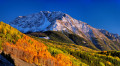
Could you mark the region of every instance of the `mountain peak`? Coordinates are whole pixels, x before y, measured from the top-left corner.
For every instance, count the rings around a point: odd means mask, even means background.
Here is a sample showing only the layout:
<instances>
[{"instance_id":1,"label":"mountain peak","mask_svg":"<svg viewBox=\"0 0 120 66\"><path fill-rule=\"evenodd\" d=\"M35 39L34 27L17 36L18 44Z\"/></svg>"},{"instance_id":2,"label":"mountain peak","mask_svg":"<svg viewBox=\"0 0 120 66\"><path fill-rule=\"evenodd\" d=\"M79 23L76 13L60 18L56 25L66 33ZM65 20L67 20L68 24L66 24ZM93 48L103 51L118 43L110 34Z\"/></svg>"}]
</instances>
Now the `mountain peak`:
<instances>
[{"instance_id":1,"label":"mountain peak","mask_svg":"<svg viewBox=\"0 0 120 66\"><path fill-rule=\"evenodd\" d=\"M52 11L54 12L46 11L41 11L38 13L36 13L25 16L21 16L15 19L14 21L10 22L10 25L15 28L16 28L20 31L24 33L34 32L38 32L53 31L59 31L68 33L73 34L75 34L85 39L86 40L88 40L94 44L96 44L92 46L99 48L100 50L104 49L105 50L111 50L115 47L107 46L106 42L107 43L109 44L107 45L110 45L110 41L113 40L115 39L113 38L111 38L111 35L109 39L109 37L105 35L106 33L107 32L110 36L111 34L106 31L107 30L102 29L98 29L94 28L86 23L75 19L70 16L67 14L63 13L59 11ZM104 47L102 46L101 45L101 44L105 45ZM113 35L112 36L116 36L117 38L117 35ZM117 41L120 40L120 39L117 39ZM103 33L101 32L105 32L105 33ZM115 44L113 43L112 43L113 45ZM98 42L103 42L101 43ZM88 46L87 44L86 46ZM115 46L116 48L116 45Z\"/></svg>"},{"instance_id":2,"label":"mountain peak","mask_svg":"<svg viewBox=\"0 0 120 66\"><path fill-rule=\"evenodd\" d=\"M44 31L45 30L56 22L56 20L62 20L63 17L65 17L65 13L63 13L59 11L52 11L54 12L46 11L41 11L38 13L36 13L25 16L21 16L17 17L14 21L10 22L10 26L11 25L19 30L24 33L29 32ZM48 30L52 29L53 28L48 28L50 29L47 29Z\"/></svg>"},{"instance_id":3,"label":"mountain peak","mask_svg":"<svg viewBox=\"0 0 120 66\"><path fill-rule=\"evenodd\" d=\"M14 20L15 21L10 22L10 25L14 27L15 28L16 28L20 31L24 33L31 32L32 32L49 31L47 30L61 31L70 32L71 34L71 32L76 34L82 37L83 37L82 33L85 33L86 36L90 38L91 37L95 35L92 34L92 30L93 28L86 23L85 23L81 21L79 21L73 18L67 14L63 13L60 11L52 11L54 12L46 11L40 11L39 13L35 13L30 15L24 16L20 16Z\"/></svg>"}]
</instances>

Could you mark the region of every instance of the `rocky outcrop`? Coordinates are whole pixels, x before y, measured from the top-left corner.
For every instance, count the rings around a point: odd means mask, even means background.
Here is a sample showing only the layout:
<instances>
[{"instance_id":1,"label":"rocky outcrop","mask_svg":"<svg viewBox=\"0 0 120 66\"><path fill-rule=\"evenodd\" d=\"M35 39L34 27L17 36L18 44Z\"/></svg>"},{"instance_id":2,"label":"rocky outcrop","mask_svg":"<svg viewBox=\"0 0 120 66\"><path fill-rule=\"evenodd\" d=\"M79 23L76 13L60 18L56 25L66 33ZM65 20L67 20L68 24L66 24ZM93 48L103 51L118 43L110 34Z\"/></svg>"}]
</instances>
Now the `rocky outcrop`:
<instances>
[{"instance_id":1,"label":"rocky outcrop","mask_svg":"<svg viewBox=\"0 0 120 66\"><path fill-rule=\"evenodd\" d=\"M86 23L75 19L70 16L70 15L63 13L59 11L50 12L48 11L39 11L41 12L25 16L21 16L17 17L14 21L10 22L10 25L15 28L16 28L20 31L24 33L35 32L53 31L58 31L65 32L78 35L79 36L87 40L91 41L94 45L95 46L101 50L111 50L115 49L116 50L120 49L120 46L117 45L108 38L105 34L98 30L99 29L94 28Z\"/></svg>"}]
</instances>

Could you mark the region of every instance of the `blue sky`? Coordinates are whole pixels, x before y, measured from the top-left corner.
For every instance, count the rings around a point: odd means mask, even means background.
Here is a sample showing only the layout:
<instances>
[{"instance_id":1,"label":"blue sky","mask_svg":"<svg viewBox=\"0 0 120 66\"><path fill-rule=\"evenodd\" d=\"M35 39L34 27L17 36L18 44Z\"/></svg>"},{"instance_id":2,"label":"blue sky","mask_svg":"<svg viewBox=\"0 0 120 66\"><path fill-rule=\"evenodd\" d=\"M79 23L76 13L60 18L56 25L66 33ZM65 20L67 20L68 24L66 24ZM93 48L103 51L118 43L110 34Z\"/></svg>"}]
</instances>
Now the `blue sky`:
<instances>
[{"instance_id":1,"label":"blue sky","mask_svg":"<svg viewBox=\"0 0 120 66\"><path fill-rule=\"evenodd\" d=\"M0 21L4 21L4 22L8 23L13 20L18 16L22 16L30 14L39 12L40 11L61 11L68 14L74 18L85 22L92 26L96 28L103 29L105 29L109 31L110 32L114 33L118 33L120 36L120 29L119 31L120 27L120 0L0 0Z\"/></svg>"}]
</instances>

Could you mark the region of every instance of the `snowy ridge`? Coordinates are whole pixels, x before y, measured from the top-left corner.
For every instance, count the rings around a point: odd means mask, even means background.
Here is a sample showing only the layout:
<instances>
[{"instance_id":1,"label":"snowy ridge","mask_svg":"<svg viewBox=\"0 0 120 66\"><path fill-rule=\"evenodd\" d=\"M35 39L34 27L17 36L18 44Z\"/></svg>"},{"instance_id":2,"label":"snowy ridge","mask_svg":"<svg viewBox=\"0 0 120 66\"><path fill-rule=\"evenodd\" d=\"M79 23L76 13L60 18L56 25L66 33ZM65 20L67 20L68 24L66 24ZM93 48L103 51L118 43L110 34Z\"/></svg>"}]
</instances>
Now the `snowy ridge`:
<instances>
[{"instance_id":1,"label":"snowy ridge","mask_svg":"<svg viewBox=\"0 0 120 66\"><path fill-rule=\"evenodd\" d=\"M59 11L50 12L48 11L39 11L41 12L25 16L21 16L17 17L14 21L10 22L10 25L15 28L16 28L20 31L24 33L33 32L39 32L43 31L42 32L51 30L52 31L62 31L62 32L64 31L68 33L76 34L81 37L91 42L97 47L100 49L104 49L109 48L109 50L113 49L114 48L118 48L116 47L120 48L120 47L119 47L111 41L115 41L120 42L120 37L116 34L111 34L107 33L108 35L112 35L110 36L106 36L106 32L103 31L105 30L101 31L98 29L94 28L86 23L75 19L70 16L67 14L63 13ZM115 37L110 37L113 36ZM112 47L113 46L115 47Z\"/></svg>"},{"instance_id":2,"label":"snowy ridge","mask_svg":"<svg viewBox=\"0 0 120 66\"><path fill-rule=\"evenodd\" d=\"M16 28L20 31L24 33L31 32L44 31L45 31L46 28L51 24L47 19L43 12L41 11L42 12L31 15L25 16L20 16L17 18L16 18L15 22L11 22L10 25L14 27L15 28ZM40 16L41 14L42 16L43 17ZM36 21L36 19L37 19L37 20Z\"/></svg>"},{"instance_id":3,"label":"snowy ridge","mask_svg":"<svg viewBox=\"0 0 120 66\"><path fill-rule=\"evenodd\" d=\"M15 28L16 28L20 31L24 33L31 32L47 31L49 30L58 31L65 31L71 33L71 32L76 34L80 36L89 40L93 40L90 38L94 37L98 37L102 40L106 39L107 37L103 34L97 29L92 27L86 23L81 21L79 21L73 18L67 14L63 13L59 11L50 12L48 11L39 11L41 12L25 16L21 16L17 17L14 21L10 22L10 25L14 27Z\"/></svg>"},{"instance_id":4,"label":"snowy ridge","mask_svg":"<svg viewBox=\"0 0 120 66\"><path fill-rule=\"evenodd\" d=\"M43 11L39 11L41 12L25 16L21 16L17 17L14 21L10 22L10 25L14 27L15 28L16 28L20 31L24 33L31 32L48 31L46 30L61 31L65 31L70 33L71 32L76 34L80 36L86 38L84 37L91 39L91 37L95 37L99 35L100 33L98 30L92 27L86 23L85 23L81 21L79 21L73 18L67 14L61 12L59 11L57 12L53 11L55 12ZM94 34L95 32L96 34L96 35ZM84 33L85 35L85 36L83 35Z\"/></svg>"}]
</instances>

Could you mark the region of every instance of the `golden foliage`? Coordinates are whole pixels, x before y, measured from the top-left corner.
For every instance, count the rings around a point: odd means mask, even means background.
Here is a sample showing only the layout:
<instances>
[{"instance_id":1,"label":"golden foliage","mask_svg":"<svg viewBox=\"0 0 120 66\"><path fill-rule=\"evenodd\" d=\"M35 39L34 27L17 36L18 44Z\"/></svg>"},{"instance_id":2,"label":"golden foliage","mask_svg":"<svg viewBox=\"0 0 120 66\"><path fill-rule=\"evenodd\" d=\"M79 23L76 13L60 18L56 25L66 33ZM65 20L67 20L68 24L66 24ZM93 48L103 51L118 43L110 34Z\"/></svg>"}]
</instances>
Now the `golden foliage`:
<instances>
[{"instance_id":1,"label":"golden foliage","mask_svg":"<svg viewBox=\"0 0 120 66\"><path fill-rule=\"evenodd\" d=\"M111 65L111 62L107 61L106 63L110 65Z\"/></svg>"},{"instance_id":2,"label":"golden foliage","mask_svg":"<svg viewBox=\"0 0 120 66\"><path fill-rule=\"evenodd\" d=\"M7 42L4 44L4 50L13 55L20 58L21 59L27 62L31 63L35 63L39 65L41 64L42 65L49 65L52 66L50 65L54 66L58 66L56 65L63 66L67 66L65 65L70 66L72 66L72 62L70 61L69 57L64 56L66 55L59 54L55 57L52 57L50 53L47 51L47 47L42 43L40 43L37 41L25 35L23 35L23 38L19 39L18 40L16 43L17 44L11 44ZM32 44L28 41L29 40L33 41L32 42Z\"/></svg>"},{"instance_id":3,"label":"golden foliage","mask_svg":"<svg viewBox=\"0 0 120 66\"><path fill-rule=\"evenodd\" d=\"M16 29L15 29L9 25L2 22L0 22L0 39L2 39L2 45L3 51L7 52L7 53L17 57L25 61L30 63L34 63L38 65L53 66L71 66L72 64L72 63L69 58L65 56L66 55L59 54L55 57L51 56L50 52L48 52L47 47L41 42L39 42L30 37L25 35L26 34L23 34Z\"/></svg>"},{"instance_id":4,"label":"golden foliage","mask_svg":"<svg viewBox=\"0 0 120 66\"><path fill-rule=\"evenodd\" d=\"M69 57L62 54L58 54L57 56L56 54L56 58L60 65L61 66L72 66L72 63Z\"/></svg>"}]
</instances>

